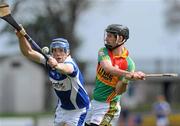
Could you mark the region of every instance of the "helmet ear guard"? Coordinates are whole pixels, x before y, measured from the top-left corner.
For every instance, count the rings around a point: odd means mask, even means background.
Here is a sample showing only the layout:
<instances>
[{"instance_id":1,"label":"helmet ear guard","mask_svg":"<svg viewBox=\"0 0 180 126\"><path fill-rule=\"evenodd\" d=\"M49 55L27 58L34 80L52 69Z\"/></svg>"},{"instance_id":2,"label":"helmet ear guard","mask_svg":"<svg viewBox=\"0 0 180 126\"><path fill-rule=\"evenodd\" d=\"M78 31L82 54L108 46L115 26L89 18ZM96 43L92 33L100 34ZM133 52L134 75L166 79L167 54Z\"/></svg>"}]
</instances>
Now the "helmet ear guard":
<instances>
[{"instance_id":1,"label":"helmet ear guard","mask_svg":"<svg viewBox=\"0 0 180 126\"><path fill-rule=\"evenodd\" d=\"M70 50L69 43L66 39L62 38L55 38L57 39L53 39L51 44L50 45L50 53L52 53L54 48L59 48L63 49L65 53L70 53Z\"/></svg>"}]
</instances>

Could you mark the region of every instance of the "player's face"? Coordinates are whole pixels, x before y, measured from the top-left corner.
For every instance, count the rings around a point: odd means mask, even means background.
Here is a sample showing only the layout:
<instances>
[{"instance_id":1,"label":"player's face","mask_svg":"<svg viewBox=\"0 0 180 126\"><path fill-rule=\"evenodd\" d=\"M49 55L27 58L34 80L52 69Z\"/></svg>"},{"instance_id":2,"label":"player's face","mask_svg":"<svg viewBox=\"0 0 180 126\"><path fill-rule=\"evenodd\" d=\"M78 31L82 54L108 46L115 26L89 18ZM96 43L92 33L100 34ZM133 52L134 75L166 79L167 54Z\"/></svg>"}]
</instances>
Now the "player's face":
<instances>
[{"instance_id":1,"label":"player's face","mask_svg":"<svg viewBox=\"0 0 180 126\"><path fill-rule=\"evenodd\" d=\"M68 54L64 52L64 49L60 48L53 48L52 52L52 56L56 59L58 63L60 63L64 62L68 55Z\"/></svg>"},{"instance_id":2,"label":"player's face","mask_svg":"<svg viewBox=\"0 0 180 126\"><path fill-rule=\"evenodd\" d=\"M115 35L111 33L107 33L105 37L106 44L110 45L114 47L116 44L116 39Z\"/></svg>"}]
</instances>

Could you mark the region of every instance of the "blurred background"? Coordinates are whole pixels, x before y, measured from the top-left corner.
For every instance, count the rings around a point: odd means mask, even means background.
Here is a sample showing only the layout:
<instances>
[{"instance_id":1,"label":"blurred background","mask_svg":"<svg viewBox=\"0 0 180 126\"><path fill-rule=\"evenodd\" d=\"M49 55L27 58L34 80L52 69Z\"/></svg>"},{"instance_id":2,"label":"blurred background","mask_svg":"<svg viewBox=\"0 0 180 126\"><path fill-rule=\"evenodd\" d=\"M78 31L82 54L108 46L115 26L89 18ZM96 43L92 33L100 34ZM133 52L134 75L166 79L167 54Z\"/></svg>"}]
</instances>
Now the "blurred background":
<instances>
[{"instance_id":1,"label":"blurred background","mask_svg":"<svg viewBox=\"0 0 180 126\"><path fill-rule=\"evenodd\" d=\"M0 4L5 2L9 4L14 18L21 24L22 24L32 38L42 47L47 46L51 43L51 39L58 37L63 37L69 40L71 49L71 54L78 64L86 80L86 88L90 96L94 86L98 49L104 46L104 30L108 25L113 23L127 25L130 30L130 38L126 44L131 56L134 60L136 64L136 69L149 73L180 73L180 0L0 0ZM57 100L49 81L46 69L42 66L34 63L25 58L20 52L18 45L18 41L15 35L13 28L4 21L0 19L0 126L52 126L54 113ZM171 111L168 117L170 122L170 126L180 126L180 77L174 77L172 78L165 77L161 78L149 78L144 81L136 81L129 83L128 91L122 95L121 106L122 104L122 111L119 123L122 126L155 126L156 122L155 115L153 111L153 106L159 95L163 95L171 107Z\"/></svg>"}]
</instances>

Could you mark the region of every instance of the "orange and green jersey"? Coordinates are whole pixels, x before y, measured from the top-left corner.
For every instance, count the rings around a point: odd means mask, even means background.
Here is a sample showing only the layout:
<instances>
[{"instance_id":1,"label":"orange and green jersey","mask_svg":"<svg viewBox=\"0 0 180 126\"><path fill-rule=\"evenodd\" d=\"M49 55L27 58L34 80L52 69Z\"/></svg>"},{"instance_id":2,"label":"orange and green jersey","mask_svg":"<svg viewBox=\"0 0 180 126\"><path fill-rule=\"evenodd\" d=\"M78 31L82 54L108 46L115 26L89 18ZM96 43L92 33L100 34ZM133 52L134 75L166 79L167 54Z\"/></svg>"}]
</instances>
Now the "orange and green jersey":
<instances>
[{"instance_id":1,"label":"orange and green jersey","mask_svg":"<svg viewBox=\"0 0 180 126\"><path fill-rule=\"evenodd\" d=\"M106 48L104 47L100 49L98 55L98 63L97 67L96 74L95 88L93 92L93 98L98 101L105 102L115 101L119 101L121 97L121 95L117 95L115 92L115 87L118 82L119 81L123 79L123 76L121 77L116 76L111 74L110 73L105 71L100 64L100 62L104 60L108 60L111 61L112 65L119 68L120 69L130 71L134 71L135 69L135 65L133 61L129 56L128 51L126 48L123 48L122 54L119 56L113 56L112 52Z\"/></svg>"}]
</instances>

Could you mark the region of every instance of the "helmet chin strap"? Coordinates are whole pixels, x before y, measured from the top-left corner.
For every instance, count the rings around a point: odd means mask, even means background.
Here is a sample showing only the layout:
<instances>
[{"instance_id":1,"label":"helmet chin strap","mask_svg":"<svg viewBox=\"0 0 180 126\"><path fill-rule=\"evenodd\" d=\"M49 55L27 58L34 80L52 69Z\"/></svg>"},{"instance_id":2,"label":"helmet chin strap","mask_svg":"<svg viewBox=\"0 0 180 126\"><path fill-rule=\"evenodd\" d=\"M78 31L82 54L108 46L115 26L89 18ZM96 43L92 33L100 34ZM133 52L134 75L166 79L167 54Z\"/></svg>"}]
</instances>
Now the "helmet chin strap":
<instances>
[{"instance_id":1,"label":"helmet chin strap","mask_svg":"<svg viewBox=\"0 0 180 126\"><path fill-rule=\"evenodd\" d=\"M113 46L106 44L105 45L106 48L110 50L113 50L117 48L125 43L125 41L121 42L123 43L120 43L117 45L113 47Z\"/></svg>"},{"instance_id":2,"label":"helmet chin strap","mask_svg":"<svg viewBox=\"0 0 180 126\"><path fill-rule=\"evenodd\" d=\"M124 44L126 41L126 39L124 39L121 43L117 42L119 41L119 36L117 34L117 40L116 41L117 45L113 47L113 46L106 44L105 45L106 48L110 50L113 50Z\"/></svg>"}]
</instances>

